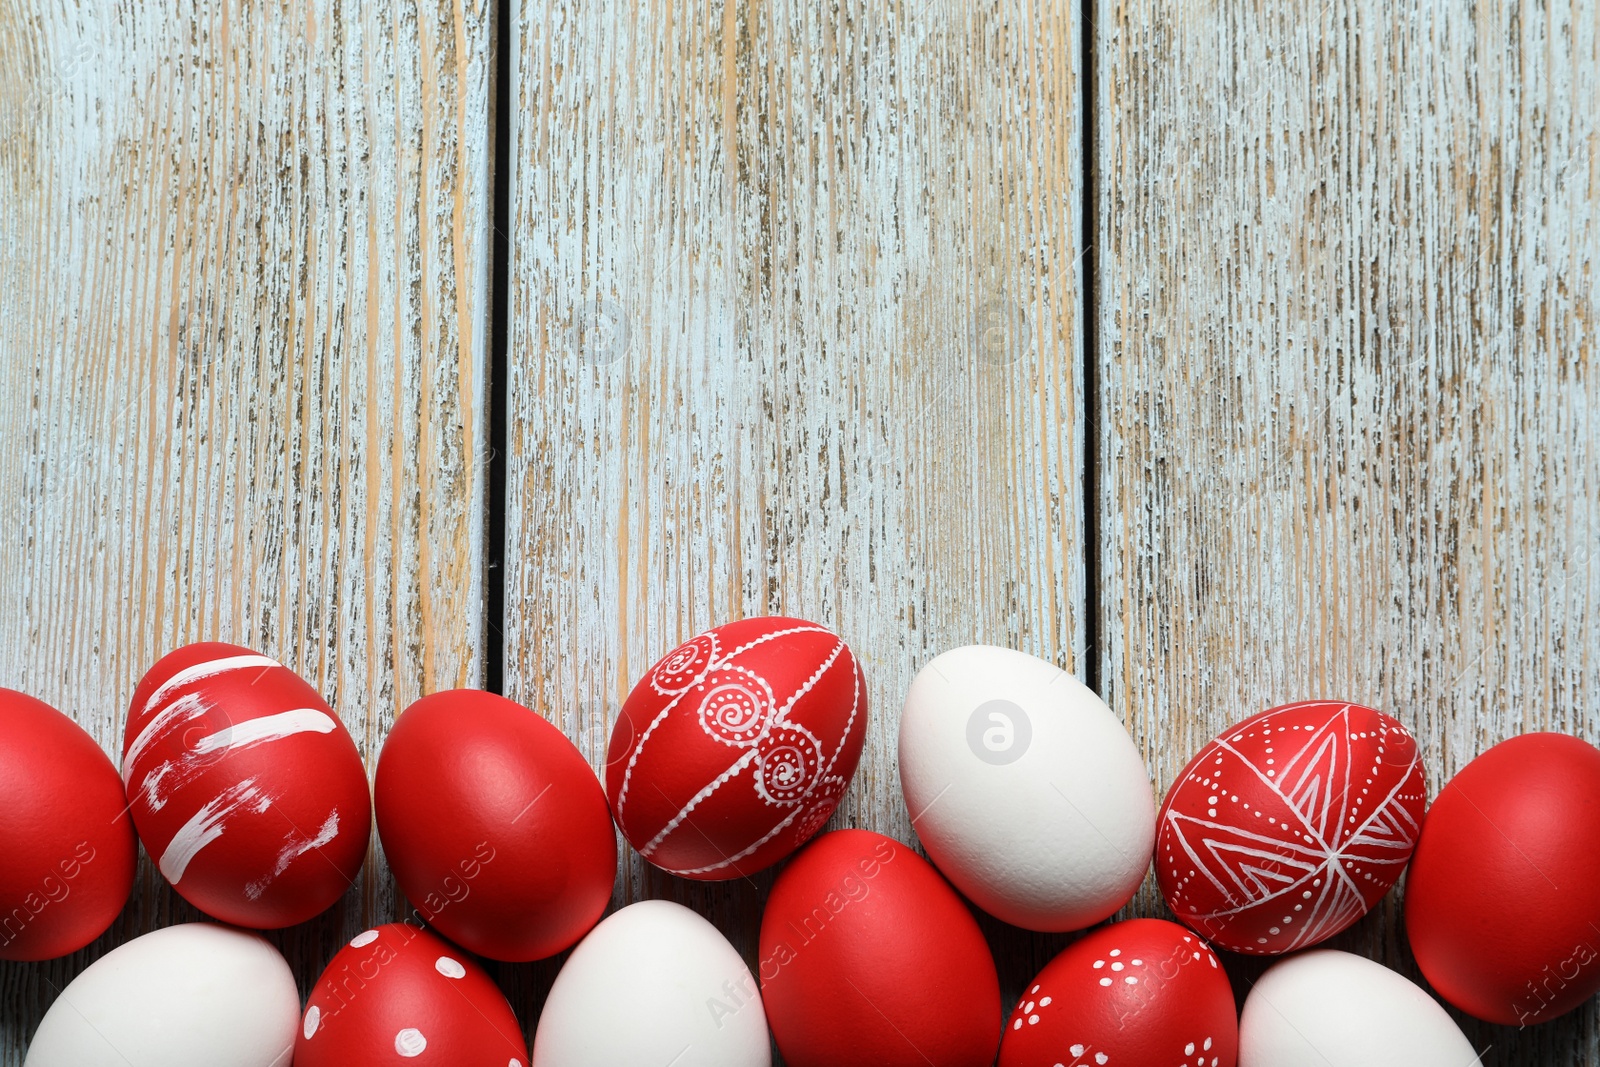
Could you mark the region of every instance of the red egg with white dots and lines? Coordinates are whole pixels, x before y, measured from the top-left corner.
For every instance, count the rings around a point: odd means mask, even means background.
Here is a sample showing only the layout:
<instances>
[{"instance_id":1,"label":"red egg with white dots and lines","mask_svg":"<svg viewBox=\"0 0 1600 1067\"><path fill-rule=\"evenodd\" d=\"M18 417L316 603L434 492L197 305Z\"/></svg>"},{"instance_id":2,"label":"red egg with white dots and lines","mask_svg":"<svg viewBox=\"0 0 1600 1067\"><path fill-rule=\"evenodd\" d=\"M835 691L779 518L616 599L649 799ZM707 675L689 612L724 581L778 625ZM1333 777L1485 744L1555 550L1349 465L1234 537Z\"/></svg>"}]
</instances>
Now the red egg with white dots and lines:
<instances>
[{"instance_id":1,"label":"red egg with white dots and lines","mask_svg":"<svg viewBox=\"0 0 1600 1067\"><path fill-rule=\"evenodd\" d=\"M422 928L395 922L361 933L335 955L310 993L292 1058L296 1067L379 1067L407 1065L450 1067L524 1067L530 1061L521 1025L499 987L468 954Z\"/></svg>"},{"instance_id":2,"label":"red egg with white dots and lines","mask_svg":"<svg viewBox=\"0 0 1600 1067\"><path fill-rule=\"evenodd\" d=\"M862 750L867 718L866 688L857 660L843 640L823 626L790 617L756 617L722 625L694 637L660 659L629 693L613 730L607 755L606 790L618 828L647 861L673 874L701 881L749 876L790 854L825 824L846 791Z\"/></svg>"},{"instance_id":3,"label":"red egg with white dots and lines","mask_svg":"<svg viewBox=\"0 0 1600 1067\"><path fill-rule=\"evenodd\" d=\"M183 898L213 917L238 926L271 930L300 923L327 909L351 886L365 859L371 825L371 804L365 768L351 736L320 694L292 670L247 648L224 643L195 643L168 653L146 673L135 690L125 728L122 767L129 808L138 834L162 875Z\"/></svg>"},{"instance_id":4,"label":"red egg with white dots and lines","mask_svg":"<svg viewBox=\"0 0 1600 1067\"><path fill-rule=\"evenodd\" d=\"M1236 1067L1238 1038L1235 1002L1228 978L1212 948L1184 927L1158 919L1133 919L1097 929L1059 953L1028 986L1005 1025L998 1067Z\"/></svg>"},{"instance_id":5,"label":"red egg with white dots and lines","mask_svg":"<svg viewBox=\"0 0 1600 1067\"><path fill-rule=\"evenodd\" d=\"M1393 887L1415 848L1427 801L1424 772L1415 740L1399 721L1373 709L1345 702L1315 701L1282 706L1250 717L1206 744L1177 777L1158 816L1156 868L1161 891L1175 915L1218 947L1249 954L1274 955L1315 945L1354 924Z\"/></svg>"}]
</instances>

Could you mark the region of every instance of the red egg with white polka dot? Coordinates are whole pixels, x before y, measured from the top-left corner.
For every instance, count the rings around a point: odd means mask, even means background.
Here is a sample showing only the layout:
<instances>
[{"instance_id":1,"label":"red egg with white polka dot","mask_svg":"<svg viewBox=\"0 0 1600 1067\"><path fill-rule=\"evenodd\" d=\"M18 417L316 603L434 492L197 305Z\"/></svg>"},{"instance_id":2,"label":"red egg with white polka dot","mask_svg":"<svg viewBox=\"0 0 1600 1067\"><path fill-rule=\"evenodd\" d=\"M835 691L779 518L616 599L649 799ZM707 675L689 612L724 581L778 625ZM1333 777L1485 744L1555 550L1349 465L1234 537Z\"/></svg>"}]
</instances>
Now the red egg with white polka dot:
<instances>
[{"instance_id":1,"label":"red egg with white polka dot","mask_svg":"<svg viewBox=\"0 0 1600 1067\"><path fill-rule=\"evenodd\" d=\"M296 1067L383 1067L411 1064L444 1067L524 1067L529 1061L523 1030L506 998L486 972L463 951L420 927L396 922L361 933L335 955L311 991L292 1058Z\"/></svg>"},{"instance_id":2,"label":"red egg with white polka dot","mask_svg":"<svg viewBox=\"0 0 1600 1067\"><path fill-rule=\"evenodd\" d=\"M1247 719L1206 744L1181 772L1166 798L1158 819L1156 869L1161 890L1176 917L1220 947L1242 953L1270 955L1302 949L1330 938L1363 917L1395 884L1415 848L1427 801L1424 771L1415 740L1399 721L1373 709L1342 702L1316 701L1277 707Z\"/></svg>"},{"instance_id":3,"label":"red egg with white polka dot","mask_svg":"<svg viewBox=\"0 0 1600 1067\"><path fill-rule=\"evenodd\" d=\"M1030 984L1005 1025L998 1065L1006 1067L1236 1067L1238 1040L1237 1016L1230 982L1211 948L1186 928L1164 920L1136 919L1098 928L1057 955Z\"/></svg>"},{"instance_id":4,"label":"red egg with white polka dot","mask_svg":"<svg viewBox=\"0 0 1600 1067\"><path fill-rule=\"evenodd\" d=\"M300 923L327 909L351 886L364 861L371 830L371 802L364 765L350 734L320 694L296 673L271 658L232 644L197 642L167 654L146 673L135 690L125 729L122 765L129 809L139 836L163 876L183 898L217 919L239 926L270 930Z\"/></svg>"},{"instance_id":5,"label":"red egg with white polka dot","mask_svg":"<svg viewBox=\"0 0 1600 1067\"><path fill-rule=\"evenodd\" d=\"M826 823L848 787L863 746L867 713L866 687L857 663L846 643L825 627L794 618L758 617L730 623L702 633L663 657L633 688L622 708L610 739L606 772L607 793L618 828L647 861L678 876L704 880L727 879L756 873L794 851Z\"/></svg>"}]
</instances>

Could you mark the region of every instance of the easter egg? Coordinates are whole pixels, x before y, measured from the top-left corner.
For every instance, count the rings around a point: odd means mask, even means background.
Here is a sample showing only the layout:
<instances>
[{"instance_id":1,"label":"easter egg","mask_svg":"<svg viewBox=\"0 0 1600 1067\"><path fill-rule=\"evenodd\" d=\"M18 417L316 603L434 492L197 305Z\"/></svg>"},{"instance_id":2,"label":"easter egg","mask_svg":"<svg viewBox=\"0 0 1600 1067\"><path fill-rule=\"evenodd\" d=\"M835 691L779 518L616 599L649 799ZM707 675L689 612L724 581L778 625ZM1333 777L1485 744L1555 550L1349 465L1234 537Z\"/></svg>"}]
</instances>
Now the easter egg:
<instances>
[{"instance_id":1,"label":"easter egg","mask_svg":"<svg viewBox=\"0 0 1600 1067\"><path fill-rule=\"evenodd\" d=\"M681 877L711 880L751 875L788 855L825 824L845 792L860 755L867 716L866 688L854 656L844 642L825 627L798 619L765 616L727 624L700 634L666 655L636 684L622 707L610 740L606 770L607 792L619 829L644 859Z\"/></svg>"},{"instance_id":2,"label":"easter egg","mask_svg":"<svg viewBox=\"0 0 1600 1067\"><path fill-rule=\"evenodd\" d=\"M1395 884L1414 849L1427 800L1423 769L1415 740L1397 720L1373 709L1342 702L1316 701L1278 707L1246 719L1205 745L1180 773L1161 807L1155 864L1162 893L1176 916L1217 946L1241 953L1272 955L1308 947L1339 933L1363 916Z\"/></svg>"},{"instance_id":3,"label":"easter egg","mask_svg":"<svg viewBox=\"0 0 1600 1067\"><path fill-rule=\"evenodd\" d=\"M966 905L930 865L901 843L865 830L842 830L822 835L793 859L779 875L768 897L761 921L759 973L769 1024L787 1067L830 1067L851 1062L879 1067L990 1067L1000 1038L1000 1003L996 968L985 941Z\"/></svg>"},{"instance_id":4,"label":"easter egg","mask_svg":"<svg viewBox=\"0 0 1600 1067\"><path fill-rule=\"evenodd\" d=\"M1186 1067L1235 1067L1239 1035L1231 984L1212 949L1184 927L1158 919L1133 919L1096 929L1058 954L1030 984L1006 1023L998 1067L1055 1067L1059 1065L1182 1065Z\"/></svg>"},{"instance_id":5,"label":"easter egg","mask_svg":"<svg viewBox=\"0 0 1600 1067\"><path fill-rule=\"evenodd\" d=\"M300 1007L293 973L279 952L258 935L207 923L191 923L160 929L127 942L97 960L67 985L45 1015L28 1050L24 1067L145 1067L282 1067L289 1062Z\"/></svg>"},{"instance_id":6,"label":"easter egg","mask_svg":"<svg viewBox=\"0 0 1600 1067\"><path fill-rule=\"evenodd\" d=\"M1239 1067L1471 1067L1479 1062L1478 1055L1445 1010L1426 993L1400 975L1367 958L1332 950L1316 950L1295 955L1273 964L1253 986L1245 1002L1239 1027Z\"/></svg>"},{"instance_id":7,"label":"easter egg","mask_svg":"<svg viewBox=\"0 0 1600 1067\"><path fill-rule=\"evenodd\" d=\"M1574 1009L1600 989L1600 749L1571 736L1535 732L1498 743L1467 764L1441 790L1429 814L1407 880L1404 918L1410 944L1421 972L1440 995L1465 1012L1491 1022L1520 1026L1547 1021Z\"/></svg>"},{"instance_id":8,"label":"easter egg","mask_svg":"<svg viewBox=\"0 0 1600 1067\"><path fill-rule=\"evenodd\" d=\"M622 1067L675 1064L699 1067L770 1067L770 1043L759 987L738 953L710 923L685 907L663 900L646 900L625 907L604 920L577 946L558 974L540 1016L533 1049L533 1067Z\"/></svg>"},{"instance_id":9,"label":"easter egg","mask_svg":"<svg viewBox=\"0 0 1600 1067\"><path fill-rule=\"evenodd\" d=\"M424 929L407 923L390 923L361 933L337 952L311 991L294 1043L294 1067L377 1067L415 1064L419 1067L523 1067L529 1060L520 1023L499 987L466 953Z\"/></svg>"},{"instance_id":10,"label":"easter egg","mask_svg":"<svg viewBox=\"0 0 1600 1067\"><path fill-rule=\"evenodd\" d=\"M69 717L29 695L0 688L0 852L6 858L0 866L0 960L44 960L72 953L88 944L108 928L126 904L134 880L137 849L132 823L126 816L122 785L114 766L95 740Z\"/></svg>"},{"instance_id":11,"label":"easter egg","mask_svg":"<svg viewBox=\"0 0 1600 1067\"><path fill-rule=\"evenodd\" d=\"M465 948L489 958L510 961L540 960L573 946L599 919L609 902L616 873L616 840L604 792L591 766L561 731L527 708L492 693L462 690L424 696L399 716L382 749L375 776L374 797L379 834L396 879L423 919Z\"/></svg>"},{"instance_id":12,"label":"easter egg","mask_svg":"<svg viewBox=\"0 0 1600 1067\"><path fill-rule=\"evenodd\" d=\"M1141 755L1121 723L1089 688L1051 663L1011 649L969 645L938 655L915 676L907 697L899 728L899 767L906 804L929 859L977 906L1008 923L1039 931L1079 930L1111 916L1136 892L1148 868L1154 840L1156 808L1150 778Z\"/></svg>"},{"instance_id":13,"label":"easter egg","mask_svg":"<svg viewBox=\"0 0 1600 1067\"><path fill-rule=\"evenodd\" d=\"M167 654L144 675L133 696L125 729L122 766L128 805L139 835L161 874L183 898L217 919L240 926L268 929L298 924L326 910L349 888L363 863L370 835L371 806L364 766L351 737L320 695L298 675L270 658L231 644L197 643Z\"/></svg>"}]
</instances>

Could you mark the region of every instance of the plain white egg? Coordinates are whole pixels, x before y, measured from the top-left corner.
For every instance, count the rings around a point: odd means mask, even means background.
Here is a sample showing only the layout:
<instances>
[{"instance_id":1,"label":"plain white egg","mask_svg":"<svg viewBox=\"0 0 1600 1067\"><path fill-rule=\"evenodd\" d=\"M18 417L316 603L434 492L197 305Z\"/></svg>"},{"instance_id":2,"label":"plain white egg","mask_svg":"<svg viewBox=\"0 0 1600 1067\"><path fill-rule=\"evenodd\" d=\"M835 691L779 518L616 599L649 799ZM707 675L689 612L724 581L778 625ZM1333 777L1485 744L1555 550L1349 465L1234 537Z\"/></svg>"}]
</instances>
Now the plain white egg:
<instances>
[{"instance_id":1,"label":"plain white egg","mask_svg":"<svg viewBox=\"0 0 1600 1067\"><path fill-rule=\"evenodd\" d=\"M532 1055L533 1067L651 1067L674 1064L702 1067L770 1067L770 1042L758 984L737 952L714 926L689 909L668 901L648 900L629 905L604 920L580 942L558 975L540 1016Z\"/></svg>"},{"instance_id":2,"label":"plain white egg","mask_svg":"<svg viewBox=\"0 0 1600 1067\"><path fill-rule=\"evenodd\" d=\"M1286 958L1266 971L1248 994L1241 1019L1239 1067L1473 1067L1479 1057L1447 1012L1423 990L1397 973L1367 958L1335 950L1315 950Z\"/></svg>"},{"instance_id":3,"label":"plain white egg","mask_svg":"<svg viewBox=\"0 0 1600 1067\"><path fill-rule=\"evenodd\" d=\"M279 952L260 936L215 924L193 923L164 928L129 941L97 960L68 985L47 1012L28 1051L24 1067L286 1067L290 1063L301 1006L293 973Z\"/></svg>"},{"instance_id":4,"label":"plain white egg","mask_svg":"<svg viewBox=\"0 0 1600 1067\"><path fill-rule=\"evenodd\" d=\"M1049 662L1015 650L991 646L965 646L936 656L913 680L899 724L899 765L903 791L913 825L930 859L975 905L1009 923L1039 932L1083 929L1114 914L1137 890L1151 862L1157 806L1142 756L1120 721L1093 691Z\"/></svg>"}]
</instances>

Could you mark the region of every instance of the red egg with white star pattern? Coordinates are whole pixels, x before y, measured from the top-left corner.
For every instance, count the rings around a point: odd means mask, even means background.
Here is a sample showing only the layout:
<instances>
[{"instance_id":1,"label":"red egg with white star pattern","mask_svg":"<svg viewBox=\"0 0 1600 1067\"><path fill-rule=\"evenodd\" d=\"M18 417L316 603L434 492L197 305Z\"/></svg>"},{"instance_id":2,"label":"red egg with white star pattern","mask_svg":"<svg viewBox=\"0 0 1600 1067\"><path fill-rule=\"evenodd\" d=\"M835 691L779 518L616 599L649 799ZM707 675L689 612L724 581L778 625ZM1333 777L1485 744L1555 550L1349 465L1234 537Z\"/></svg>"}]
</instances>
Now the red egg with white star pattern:
<instances>
[{"instance_id":1,"label":"red egg with white star pattern","mask_svg":"<svg viewBox=\"0 0 1600 1067\"><path fill-rule=\"evenodd\" d=\"M1342 931L1362 917L1397 881L1416 845L1426 802L1424 772L1415 740L1400 722L1376 710L1344 702L1314 701L1277 707L1247 719L1207 743L1181 772L1166 798L1158 819L1156 869L1163 896L1177 917L1217 946L1246 954L1272 955L1310 947Z\"/></svg>"},{"instance_id":2,"label":"red egg with white star pattern","mask_svg":"<svg viewBox=\"0 0 1600 1067\"><path fill-rule=\"evenodd\" d=\"M619 829L644 858L668 872L693 879L714 880L750 875L789 855L825 824L844 794L861 753L867 716L866 688L856 660L845 642L825 627L794 618L758 616L707 630L666 655L636 684L622 708L610 740L606 772L607 795Z\"/></svg>"},{"instance_id":3,"label":"red egg with white star pattern","mask_svg":"<svg viewBox=\"0 0 1600 1067\"><path fill-rule=\"evenodd\" d=\"M381 1067L407 1065L447 1067L524 1067L530 1061L521 1025L499 987L470 956L432 933L407 923L393 923L361 933L336 954L315 985L308 1000L293 1055L294 1067Z\"/></svg>"},{"instance_id":4,"label":"red egg with white star pattern","mask_svg":"<svg viewBox=\"0 0 1600 1067\"><path fill-rule=\"evenodd\" d=\"M297 674L270 658L229 643L196 643L167 654L145 674L134 694L125 728L122 766L129 807L138 835L162 874L183 898L218 920L247 928L274 929L301 923L327 909L349 888L363 864L370 835L371 805L364 766L350 734L320 695Z\"/></svg>"},{"instance_id":5,"label":"red egg with white star pattern","mask_svg":"<svg viewBox=\"0 0 1600 1067\"><path fill-rule=\"evenodd\" d=\"M1231 985L1212 948L1184 927L1158 919L1133 919L1096 929L1058 954L1030 984L1006 1023L997 1067L1235 1067L1238 1043L1237 1017Z\"/></svg>"}]
</instances>

